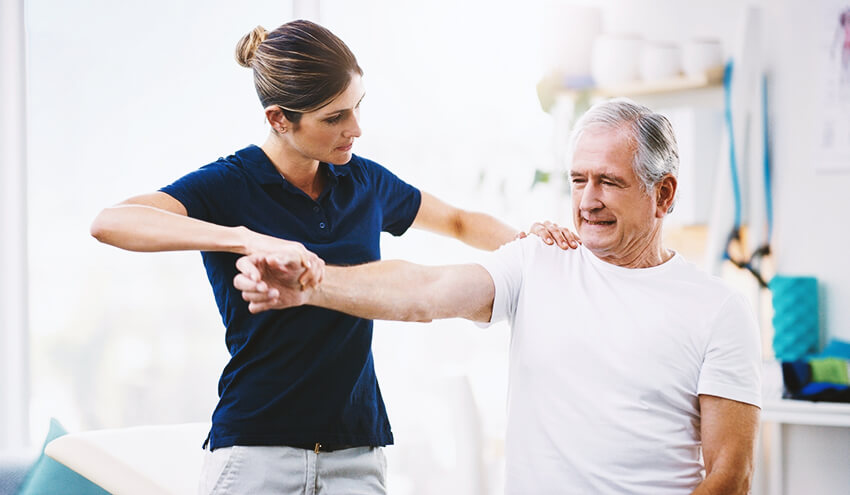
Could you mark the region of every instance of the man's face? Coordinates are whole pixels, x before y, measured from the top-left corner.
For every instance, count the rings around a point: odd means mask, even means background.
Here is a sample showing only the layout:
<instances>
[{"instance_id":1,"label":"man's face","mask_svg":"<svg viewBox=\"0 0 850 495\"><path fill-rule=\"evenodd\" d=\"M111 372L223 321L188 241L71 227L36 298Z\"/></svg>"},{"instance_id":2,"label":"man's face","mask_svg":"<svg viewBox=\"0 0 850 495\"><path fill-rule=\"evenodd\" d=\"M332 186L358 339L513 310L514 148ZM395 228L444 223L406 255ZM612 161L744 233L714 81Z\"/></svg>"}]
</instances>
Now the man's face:
<instances>
[{"instance_id":1,"label":"man's face","mask_svg":"<svg viewBox=\"0 0 850 495\"><path fill-rule=\"evenodd\" d=\"M626 130L591 124L582 134L576 146L571 171L572 207L575 226L584 246L591 250L597 257L615 264L627 264L642 257L653 245L661 226L660 218L656 218L657 209L654 191L645 191L632 166L635 147L630 141Z\"/></svg>"}]
</instances>

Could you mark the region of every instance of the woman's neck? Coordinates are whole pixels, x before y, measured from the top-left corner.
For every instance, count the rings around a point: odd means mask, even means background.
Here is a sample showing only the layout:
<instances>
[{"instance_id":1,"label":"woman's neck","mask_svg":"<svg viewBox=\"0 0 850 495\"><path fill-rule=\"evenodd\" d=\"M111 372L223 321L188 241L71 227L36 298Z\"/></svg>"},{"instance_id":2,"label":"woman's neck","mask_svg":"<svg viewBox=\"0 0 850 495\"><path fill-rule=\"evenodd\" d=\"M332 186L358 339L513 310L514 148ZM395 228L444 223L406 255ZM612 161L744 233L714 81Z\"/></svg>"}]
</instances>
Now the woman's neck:
<instances>
[{"instance_id":1,"label":"woman's neck","mask_svg":"<svg viewBox=\"0 0 850 495\"><path fill-rule=\"evenodd\" d=\"M319 161L304 156L299 152L286 144L281 138L272 132L261 148L284 179L315 200L323 191L326 181L322 174L318 174L319 166Z\"/></svg>"}]
</instances>

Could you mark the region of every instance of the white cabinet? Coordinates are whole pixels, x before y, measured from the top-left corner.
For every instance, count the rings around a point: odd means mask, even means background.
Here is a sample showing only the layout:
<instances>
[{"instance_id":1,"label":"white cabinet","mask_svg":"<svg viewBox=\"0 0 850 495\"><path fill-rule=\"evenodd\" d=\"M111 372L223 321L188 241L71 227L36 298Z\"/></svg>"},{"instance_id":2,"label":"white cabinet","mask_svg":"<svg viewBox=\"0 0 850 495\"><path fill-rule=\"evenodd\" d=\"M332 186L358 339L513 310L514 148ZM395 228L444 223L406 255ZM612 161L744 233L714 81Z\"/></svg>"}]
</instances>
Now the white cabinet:
<instances>
[{"instance_id":1,"label":"white cabinet","mask_svg":"<svg viewBox=\"0 0 850 495\"><path fill-rule=\"evenodd\" d=\"M762 424L753 490L753 495L802 495L822 493L850 493L850 404L814 402L777 399L767 399L764 404L762 415Z\"/></svg>"}]
</instances>

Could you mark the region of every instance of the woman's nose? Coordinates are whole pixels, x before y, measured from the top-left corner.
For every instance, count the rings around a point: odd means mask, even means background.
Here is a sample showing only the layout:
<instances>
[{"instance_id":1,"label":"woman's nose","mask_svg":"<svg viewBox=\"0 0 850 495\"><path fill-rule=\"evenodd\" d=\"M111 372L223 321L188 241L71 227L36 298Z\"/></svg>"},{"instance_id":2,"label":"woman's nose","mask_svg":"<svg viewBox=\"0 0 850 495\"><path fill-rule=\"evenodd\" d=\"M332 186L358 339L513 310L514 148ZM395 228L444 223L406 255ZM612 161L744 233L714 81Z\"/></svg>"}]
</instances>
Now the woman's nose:
<instances>
[{"instance_id":1,"label":"woman's nose","mask_svg":"<svg viewBox=\"0 0 850 495\"><path fill-rule=\"evenodd\" d=\"M359 123L359 112L354 112L353 117L350 121L348 128L344 132L344 136L349 137L360 137L362 133Z\"/></svg>"}]
</instances>

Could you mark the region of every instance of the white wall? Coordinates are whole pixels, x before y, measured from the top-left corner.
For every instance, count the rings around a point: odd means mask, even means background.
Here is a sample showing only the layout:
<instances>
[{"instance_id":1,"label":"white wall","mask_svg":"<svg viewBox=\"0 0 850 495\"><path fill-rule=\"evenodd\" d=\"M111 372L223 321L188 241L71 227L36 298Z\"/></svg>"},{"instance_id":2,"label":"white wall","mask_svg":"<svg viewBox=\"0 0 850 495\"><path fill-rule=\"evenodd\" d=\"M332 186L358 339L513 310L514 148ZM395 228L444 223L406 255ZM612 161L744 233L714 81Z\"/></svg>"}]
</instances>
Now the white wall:
<instances>
[{"instance_id":1,"label":"white wall","mask_svg":"<svg viewBox=\"0 0 850 495\"><path fill-rule=\"evenodd\" d=\"M0 405L9 405L0 409L0 449L6 448L13 449L25 445L28 432L26 409L23 405L28 393L29 382L28 367L28 337L26 260L27 256L26 197L25 67L23 16L23 0L1 0L0 5L0 76L0 163L0 250L0 343Z\"/></svg>"},{"instance_id":2,"label":"white wall","mask_svg":"<svg viewBox=\"0 0 850 495\"><path fill-rule=\"evenodd\" d=\"M583 3L601 5L604 10L604 29L609 32L640 34L650 40L681 42L692 37L716 37L723 41L726 54L731 56L737 39L741 14L748 4L762 7L766 64L769 81L775 223L773 244L777 271L789 275L809 275L817 277L821 283L822 325L827 336L850 341L850 305L839 303L850 299L850 263L843 259L843 248L850 243L850 233L841 214L850 210L850 173L816 173L818 155L817 133L823 99L820 77L823 68L819 57L823 35L825 12L836 5L850 6L850 2L839 0L785 0L740 2L731 0L680 2L669 0L651 0L632 2L617 0L603 0Z\"/></svg>"},{"instance_id":3,"label":"white wall","mask_svg":"<svg viewBox=\"0 0 850 495\"><path fill-rule=\"evenodd\" d=\"M850 242L850 230L845 216L850 210L850 173L838 174L816 173L815 168L819 152L816 138L823 98L818 76L822 69L815 54L819 53L824 5L836 4L836 1L809 2L801 0L785 0L768 4L766 10L768 35L771 49L769 62L773 105L772 109L775 204L775 247L778 272L816 276L822 284L822 323L827 336L850 340L850 305L841 303L850 299L850 266L843 251ZM843 4L850 8L850 1Z\"/></svg>"}]
</instances>

